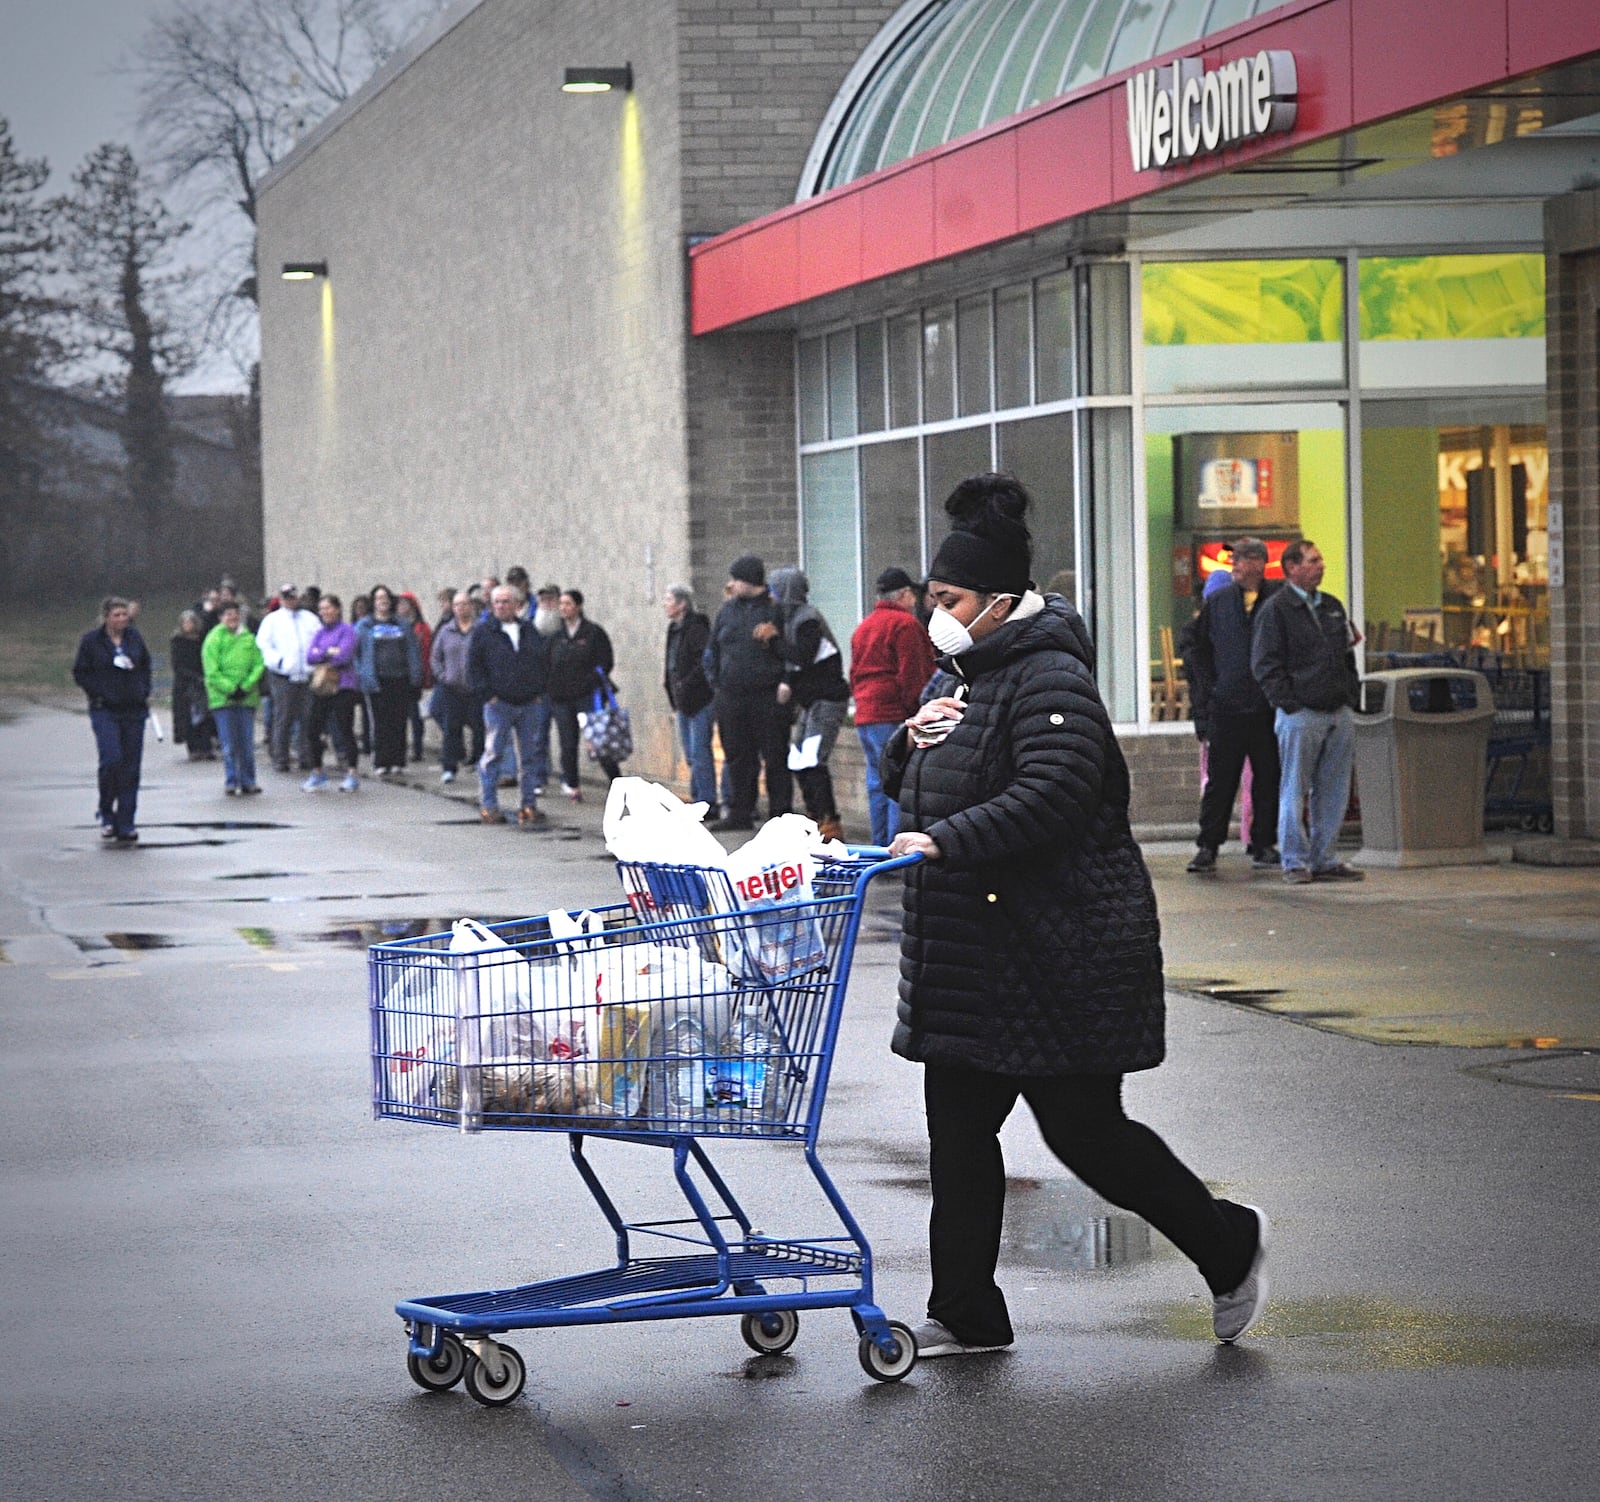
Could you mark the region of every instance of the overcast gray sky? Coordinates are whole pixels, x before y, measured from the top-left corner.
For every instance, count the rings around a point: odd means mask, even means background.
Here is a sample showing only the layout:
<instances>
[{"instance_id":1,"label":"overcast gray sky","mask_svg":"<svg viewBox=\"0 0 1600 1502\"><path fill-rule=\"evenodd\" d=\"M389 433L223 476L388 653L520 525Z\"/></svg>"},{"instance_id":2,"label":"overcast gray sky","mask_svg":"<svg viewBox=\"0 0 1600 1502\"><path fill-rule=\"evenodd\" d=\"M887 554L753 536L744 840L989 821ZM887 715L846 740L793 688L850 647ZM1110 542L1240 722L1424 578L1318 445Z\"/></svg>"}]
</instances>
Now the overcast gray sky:
<instances>
[{"instance_id":1,"label":"overcast gray sky","mask_svg":"<svg viewBox=\"0 0 1600 1502\"><path fill-rule=\"evenodd\" d=\"M52 190L65 189L71 172L98 144L111 139L133 144L134 80L114 73L115 66L135 49L148 18L159 9L164 0L0 0L0 114L9 120L17 150L27 158L46 157L52 166Z\"/></svg>"}]
</instances>

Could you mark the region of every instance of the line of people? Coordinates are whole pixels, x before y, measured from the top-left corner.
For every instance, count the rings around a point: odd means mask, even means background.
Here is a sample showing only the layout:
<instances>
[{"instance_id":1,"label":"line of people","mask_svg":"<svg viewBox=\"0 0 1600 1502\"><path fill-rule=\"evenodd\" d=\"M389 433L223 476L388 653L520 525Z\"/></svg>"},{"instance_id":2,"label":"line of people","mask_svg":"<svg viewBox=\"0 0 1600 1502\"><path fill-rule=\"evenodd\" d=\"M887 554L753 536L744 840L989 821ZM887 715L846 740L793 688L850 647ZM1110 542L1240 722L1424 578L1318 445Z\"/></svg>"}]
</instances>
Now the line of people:
<instances>
[{"instance_id":1,"label":"line of people","mask_svg":"<svg viewBox=\"0 0 1600 1502\"><path fill-rule=\"evenodd\" d=\"M556 731L563 794L580 800L580 718L593 707L595 692L612 693L613 648L603 628L586 618L582 591L547 585L531 594L526 570L513 568L504 583L491 576L465 589L440 591L441 614L430 626L415 595L379 584L352 600L349 621L338 596L285 583L256 623L235 590L225 583L184 613L172 642L174 724L192 759L215 759L219 742L228 794L257 793L254 721L258 710L265 721L262 741L279 773L304 772L303 790L314 793L332 785L323 767L330 746L340 791L358 790L360 756L370 755L374 776L389 777L423 756L424 705L441 730L440 781L453 783L465 763L478 764L483 822L503 822L497 790L513 782L520 787L519 823L541 823L537 802L549 774L549 733ZM618 760L603 753L595 757L609 778L619 774Z\"/></svg>"}]
</instances>

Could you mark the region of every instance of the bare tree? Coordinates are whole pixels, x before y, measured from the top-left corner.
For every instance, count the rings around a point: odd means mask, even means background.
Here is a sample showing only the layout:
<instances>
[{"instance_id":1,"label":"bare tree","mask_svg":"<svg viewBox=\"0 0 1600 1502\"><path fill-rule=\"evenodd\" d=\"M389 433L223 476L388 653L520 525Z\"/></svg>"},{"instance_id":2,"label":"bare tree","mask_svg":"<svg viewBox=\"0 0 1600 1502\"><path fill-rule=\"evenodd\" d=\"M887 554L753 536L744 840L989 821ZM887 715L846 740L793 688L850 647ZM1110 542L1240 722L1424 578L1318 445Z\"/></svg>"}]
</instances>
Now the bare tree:
<instances>
[{"instance_id":1,"label":"bare tree","mask_svg":"<svg viewBox=\"0 0 1600 1502\"><path fill-rule=\"evenodd\" d=\"M445 0L174 0L151 24L130 70L139 78L141 138L164 188L175 193L205 250L197 257L196 288L207 308L199 339L205 346L227 354L246 379L256 358L255 226L260 181L308 129L356 91L430 12L440 9Z\"/></svg>"},{"instance_id":2,"label":"bare tree","mask_svg":"<svg viewBox=\"0 0 1600 1502\"><path fill-rule=\"evenodd\" d=\"M260 178L291 149L300 134L353 93L395 50L408 22L422 13L423 4L376 0L180 0L151 23L135 67L141 78L140 127L155 167L172 183L192 183L205 200L232 203L254 224Z\"/></svg>"},{"instance_id":3,"label":"bare tree","mask_svg":"<svg viewBox=\"0 0 1600 1502\"><path fill-rule=\"evenodd\" d=\"M190 368L193 358L180 307L181 274L176 269L172 248L188 226L171 217L127 147L106 143L91 154L73 178L74 192L56 203L63 225L64 264L73 281L72 310L81 352L90 356L109 356L114 363L100 383L121 408L128 494L136 509L151 516L170 501L174 471L171 436L165 401L166 382Z\"/></svg>"}]
</instances>

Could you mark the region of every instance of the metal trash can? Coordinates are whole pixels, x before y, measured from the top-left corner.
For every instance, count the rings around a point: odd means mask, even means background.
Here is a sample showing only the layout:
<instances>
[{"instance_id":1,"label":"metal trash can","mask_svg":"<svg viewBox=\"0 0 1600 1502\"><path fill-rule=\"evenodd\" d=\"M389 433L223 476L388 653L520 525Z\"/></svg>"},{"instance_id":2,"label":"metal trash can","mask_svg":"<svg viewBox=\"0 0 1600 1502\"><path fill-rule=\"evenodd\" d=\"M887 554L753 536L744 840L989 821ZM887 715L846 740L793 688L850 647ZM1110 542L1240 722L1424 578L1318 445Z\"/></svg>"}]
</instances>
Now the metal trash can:
<instances>
[{"instance_id":1,"label":"metal trash can","mask_svg":"<svg viewBox=\"0 0 1600 1502\"><path fill-rule=\"evenodd\" d=\"M1376 672L1363 679L1355 721L1355 761L1362 829L1360 864L1393 867L1476 863L1491 859L1482 837L1487 747L1495 710L1488 679L1476 672L1440 666Z\"/></svg>"}]
</instances>

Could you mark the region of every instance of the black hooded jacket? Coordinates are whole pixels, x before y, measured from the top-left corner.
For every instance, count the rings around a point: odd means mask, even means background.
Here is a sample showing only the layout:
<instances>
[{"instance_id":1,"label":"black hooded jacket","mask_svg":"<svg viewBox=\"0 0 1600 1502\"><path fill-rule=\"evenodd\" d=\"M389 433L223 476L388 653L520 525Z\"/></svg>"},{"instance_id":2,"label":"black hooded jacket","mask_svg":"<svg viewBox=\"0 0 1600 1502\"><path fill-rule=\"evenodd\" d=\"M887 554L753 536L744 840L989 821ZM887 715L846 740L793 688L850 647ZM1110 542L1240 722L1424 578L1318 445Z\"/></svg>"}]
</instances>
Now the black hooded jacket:
<instances>
[{"instance_id":1,"label":"black hooded jacket","mask_svg":"<svg viewBox=\"0 0 1600 1502\"><path fill-rule=\"evenodd\" d=\"M910 868L905 891L900 993L893 1051L911 1059L1019 1076L1123 1073L1154 1067L1164 1056L1164 1001L1158 914L1149 875L1129 829L1129 774L1092 676L1093 651L1081 618L1062 598L1051 594L1037 614L1006 623L953 663L969 687L965 716L942 744L917 751L902 728L882 759L886 789L899 800L902 830L924 831L939 845L944 858Z\"/></svg>"}]
</instances>

